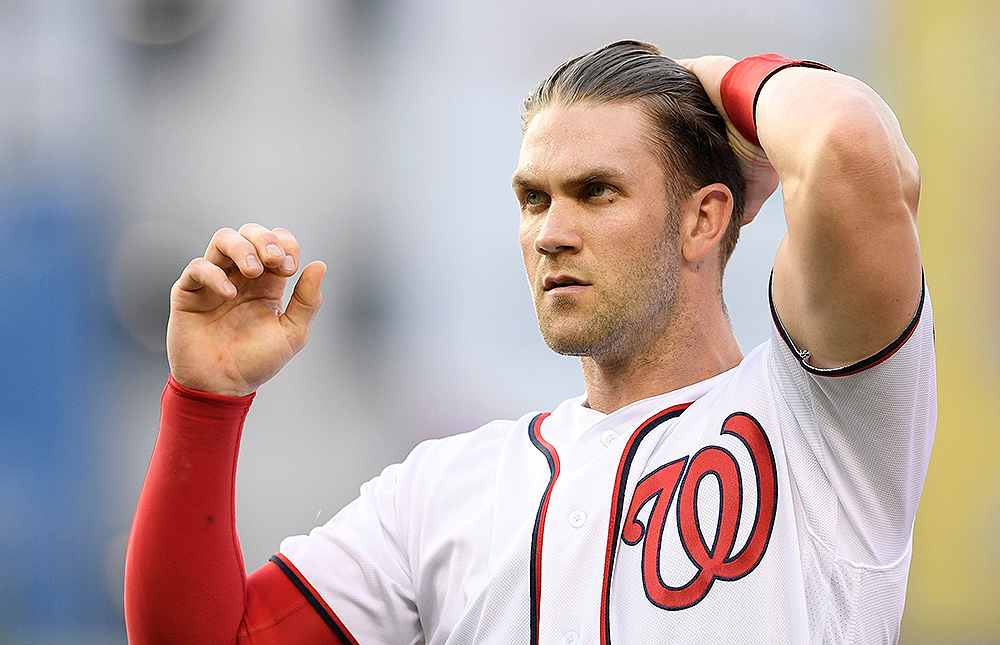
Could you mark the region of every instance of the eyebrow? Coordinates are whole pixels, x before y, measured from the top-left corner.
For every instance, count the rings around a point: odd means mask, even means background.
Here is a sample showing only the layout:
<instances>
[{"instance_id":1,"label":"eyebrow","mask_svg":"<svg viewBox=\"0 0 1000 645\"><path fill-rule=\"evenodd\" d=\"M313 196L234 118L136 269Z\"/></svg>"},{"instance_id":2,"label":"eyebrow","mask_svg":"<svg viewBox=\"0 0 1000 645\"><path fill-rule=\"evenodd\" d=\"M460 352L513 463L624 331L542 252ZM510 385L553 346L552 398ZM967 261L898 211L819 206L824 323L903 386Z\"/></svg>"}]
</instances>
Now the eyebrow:
<instances>
[{"instance_id":1,"label":"eyebrow","mask_svg":"<svg viewBox=\"0 0 1000 645\"><path fill-rule=\"evenodd\" d=\"M600 166L587 169L579 174L559 183L566 188L578 188L596 182L617 182L626 177L626 173L614 166ZM518 171L513 175L512 182L513 187L534 188L539 184L529 173Z\"/></svg>"}]
</instances>

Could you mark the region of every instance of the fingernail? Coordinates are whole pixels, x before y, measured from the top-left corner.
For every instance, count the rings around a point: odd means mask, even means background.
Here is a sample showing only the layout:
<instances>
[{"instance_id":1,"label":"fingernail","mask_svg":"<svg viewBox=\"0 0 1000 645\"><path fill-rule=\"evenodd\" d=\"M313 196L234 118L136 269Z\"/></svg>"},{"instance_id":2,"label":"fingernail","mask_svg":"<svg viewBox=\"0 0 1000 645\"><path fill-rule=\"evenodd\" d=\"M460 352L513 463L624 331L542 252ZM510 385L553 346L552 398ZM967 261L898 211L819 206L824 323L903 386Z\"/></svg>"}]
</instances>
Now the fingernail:
<instances>
[{"instance_id":1,"label":"fingernail","mask_svg":"<svg viewBox=\"0 0 1000 645\"><path fill-rule=\"evenodd\" d=\"M285 257L284 261L282 263L282 269L286 271L293 271L295 267L294 259L290 255Z\"/></svg>"},{"instance_id":2,"label":"fingernail","mask_svg":"<svg viewBox=\"0 0 1000 645\"><path fill-rule=\"evenodd\" d=\"M229 282L227 282L223 285L223 289L226 295L231 297L237 294L237 290L233 284Z\"/></svg>"},{"instance_id":3,"label":"fingernail","mask_svg":"<svg viewBox=\"0 0 1000 645\"><path fill-rule=\"evenodd\" d=\"M266 247L266 249L269 255L273 257L280 257L284 254L280 247L274 244L271 244Z\"/></svg>"},{"instance_id":4,"label":"fingernail","mask_svg":"<svg viewBox=\"0 0 1000 645\"><path fill-rule=\"evenodd\" d=\"M246 260L246 264L250 270L257 270L261 268L260 262L255 255L249 255Z\"/></svg>"}]
</instances>

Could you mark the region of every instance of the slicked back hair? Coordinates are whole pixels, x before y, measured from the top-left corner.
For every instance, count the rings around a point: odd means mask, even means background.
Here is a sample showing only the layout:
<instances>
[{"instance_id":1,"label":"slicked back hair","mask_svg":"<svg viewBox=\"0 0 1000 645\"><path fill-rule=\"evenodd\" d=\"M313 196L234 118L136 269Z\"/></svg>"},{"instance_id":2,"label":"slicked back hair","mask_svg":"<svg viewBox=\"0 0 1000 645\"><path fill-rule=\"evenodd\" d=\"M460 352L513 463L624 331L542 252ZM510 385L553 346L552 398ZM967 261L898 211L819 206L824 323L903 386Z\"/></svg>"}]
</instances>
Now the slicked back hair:
<instances>
[{"instance_id":1,"label":"slicked back hair","mask_svg":"<svg viewBox=\"0 0 1000 645\"><path fill-rule=\"evenodd\" d=\"M676 204L706 185L718 182L728 186L734 197L733 213L720 244L720 261L724 268L738 240L745 199L745 183L738 161L727 140L725 123L694 74L676 62L662 55L656 46L626 39L563 63L524 100L523 127L526 132L534 115L549 107L560 106L632 103L640 107L650 122L650 141L653 151L660 157L668 182L668 194Z\"/></svg>"}]
</instances>

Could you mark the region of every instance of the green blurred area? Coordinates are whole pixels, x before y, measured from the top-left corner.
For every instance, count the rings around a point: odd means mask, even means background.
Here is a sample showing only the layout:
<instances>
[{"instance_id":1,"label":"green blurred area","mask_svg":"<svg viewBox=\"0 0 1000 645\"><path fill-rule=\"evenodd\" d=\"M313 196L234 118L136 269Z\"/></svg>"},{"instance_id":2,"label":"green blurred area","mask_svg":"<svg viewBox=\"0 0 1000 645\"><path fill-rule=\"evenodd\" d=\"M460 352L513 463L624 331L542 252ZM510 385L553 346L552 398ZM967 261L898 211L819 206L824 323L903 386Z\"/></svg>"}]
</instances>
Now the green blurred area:
<instances>
[{"instance_id":1,"label":"green blurred area","mask_svg":"<svg viewBox=\"0 0 1000 645\"><path fill-rule=\"evenodd\" d=\"M921 164L922 184L919 225L927 281L933 298L938 363L939 419L930 468L914 531L914 551L900 643L1000 643L1000 511L1000 432L997 421L1000 408L1000 333L997 322L1000 309L1000 206L997 187L1000 182L1000 79L1000 4L994 0L974 0L953 3L919 0L895 3L887 46L897 103L894 107L908 142Z\"/></svg>"}]
</instances>

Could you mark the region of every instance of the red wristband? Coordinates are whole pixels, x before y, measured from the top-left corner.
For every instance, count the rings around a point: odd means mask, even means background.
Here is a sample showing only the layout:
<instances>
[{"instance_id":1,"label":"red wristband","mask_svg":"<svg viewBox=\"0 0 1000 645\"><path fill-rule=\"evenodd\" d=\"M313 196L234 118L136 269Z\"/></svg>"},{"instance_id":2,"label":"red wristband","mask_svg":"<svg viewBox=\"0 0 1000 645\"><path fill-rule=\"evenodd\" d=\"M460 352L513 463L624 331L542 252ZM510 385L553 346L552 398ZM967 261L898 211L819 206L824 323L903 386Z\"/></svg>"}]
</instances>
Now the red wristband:
<instances>
[{"instance_id":1,"label":"red wristband","mask_svg":"<svg viewBox=\"0 0 1000 645\"><path fill-rule=\"evenodd\" d=\"M790 59L771 53L746 58L736 63L724 76L721 82L721 98L723 106L730 121L745 138L755 145L760 146L756 127L755 110L760 91L766 81L777 72L788 67L807 67L835 71L826 65L810 61Z\"/></svg>"}]
</instances>

